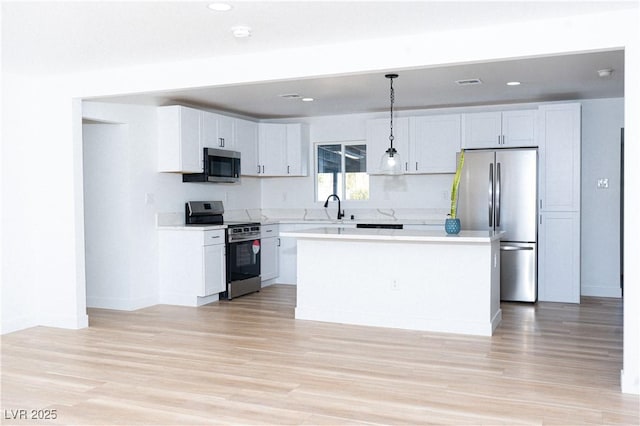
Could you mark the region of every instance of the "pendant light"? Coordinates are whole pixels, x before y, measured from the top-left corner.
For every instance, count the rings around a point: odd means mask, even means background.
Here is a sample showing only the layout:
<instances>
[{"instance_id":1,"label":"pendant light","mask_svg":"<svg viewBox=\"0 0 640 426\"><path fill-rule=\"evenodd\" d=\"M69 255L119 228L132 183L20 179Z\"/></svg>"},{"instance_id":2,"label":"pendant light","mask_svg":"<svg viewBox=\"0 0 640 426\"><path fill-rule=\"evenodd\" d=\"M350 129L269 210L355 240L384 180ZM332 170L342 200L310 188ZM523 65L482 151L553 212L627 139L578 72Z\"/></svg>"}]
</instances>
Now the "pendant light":
<instances>
[{"instance_id":1,"label":"pendant light","mask_svg":"<svg viewBox=\"0 0 640 426\"><path fill-rule=\"evenodd\" d=\"M387 74L384 76L390 80L390 134L389 136L390 146L381 157L380 168L381 173L391 175L397 175L402 174L402 162L399 154L393 145L394 140L393 129L393 114L394 96L393 79L397 78L399 74Z\"/></svg>"}]
</instances>

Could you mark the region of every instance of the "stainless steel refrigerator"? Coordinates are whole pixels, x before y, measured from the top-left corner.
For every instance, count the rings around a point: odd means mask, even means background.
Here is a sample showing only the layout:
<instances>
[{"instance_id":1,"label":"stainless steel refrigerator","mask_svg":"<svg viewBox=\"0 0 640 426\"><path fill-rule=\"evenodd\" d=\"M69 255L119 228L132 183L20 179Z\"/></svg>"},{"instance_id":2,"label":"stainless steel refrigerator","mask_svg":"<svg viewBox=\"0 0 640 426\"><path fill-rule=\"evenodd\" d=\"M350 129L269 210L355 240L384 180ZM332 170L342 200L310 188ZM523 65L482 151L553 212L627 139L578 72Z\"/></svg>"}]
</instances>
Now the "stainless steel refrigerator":
<instances>
[{"instance_id":1,"label":"stainless steel refrigerator","mask_svg":"<svg viewBox=\"0 0 640 426\"><path fill-rule=\"evenodd\" d=\"M462 229L471 230L493 230L506 232L501 241L501 301L536 302L537 296L537 148L523 149L466 150L459 188L457 215L460 219Z\"/></svg>"}]
</instances>

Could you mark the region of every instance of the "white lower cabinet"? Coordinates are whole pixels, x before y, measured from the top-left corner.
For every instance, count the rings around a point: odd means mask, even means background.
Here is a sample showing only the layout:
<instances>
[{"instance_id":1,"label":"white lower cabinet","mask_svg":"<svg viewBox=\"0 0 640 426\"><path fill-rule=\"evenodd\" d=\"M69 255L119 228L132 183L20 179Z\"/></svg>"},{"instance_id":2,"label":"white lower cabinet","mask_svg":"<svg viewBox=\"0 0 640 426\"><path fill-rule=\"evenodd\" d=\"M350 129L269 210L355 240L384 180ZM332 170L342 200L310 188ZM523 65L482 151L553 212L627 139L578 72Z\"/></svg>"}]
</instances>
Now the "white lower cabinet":
<instances>
[{"instance_id":1,"label":"white lower cabinet","mask_svg":"<svg viewBox=\"0 0 640 426\"><path fill-rule=\"evenodd\" d=\"M580 212L543 212L539 225L539 240L538 297L539 301L574 303L580 303Z\"/></svg>"},{"instance_id":2,"label":"white lower cabinet","mask_svg":"<svg viewBox=\"0 0 640 426\"><path fill-rule=\"evenodd\" d=\"M226 290L225 230L184 230L174 229L159 230L159 261L160 303L176 305L193 306L199 306L219 299L217 294Z\"/></svg>"},{"instance_id":3,"label":"white lower cabinet","mask_svg":"<svg viewBox=\"0 0 640 426\"><path fill-rule=\"evenodd\" d=\"M279 250L280 242L278 228L278 224L271 224L269 225L262 225L261 230L261 280L264 281L275 279L279 276Z\"/></svg>"}]
</instances>

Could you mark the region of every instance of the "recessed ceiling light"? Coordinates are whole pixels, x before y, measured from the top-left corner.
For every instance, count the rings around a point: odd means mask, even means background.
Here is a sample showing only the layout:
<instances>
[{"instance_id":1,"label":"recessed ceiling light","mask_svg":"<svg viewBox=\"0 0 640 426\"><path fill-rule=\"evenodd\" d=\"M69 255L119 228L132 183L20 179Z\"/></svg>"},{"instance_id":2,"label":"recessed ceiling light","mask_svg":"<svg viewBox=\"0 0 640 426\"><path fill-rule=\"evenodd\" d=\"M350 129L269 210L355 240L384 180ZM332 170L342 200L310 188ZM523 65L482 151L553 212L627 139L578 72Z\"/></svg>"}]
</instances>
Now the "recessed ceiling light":
<instances>
[{"instance_id":1,"label":"recessed ceiling light","mask_svg":"<svg viewBox=\"0 0 640 426\"><path fill-rule=\"evenodd\" d=\"M314 101L314 98L310 97L303 97L301 100L304 102L310 102Z\"/></svg>"},{"instance_id":2,"label":"recessed ceiling light","mask_svg":"<svg viewBox=\"0 0 640 426\"><path fill-rule=\"evenodd\" d=\"M247 38L251 36L251 28L247 26L239 25L240 26L235 26L231 28L232 34L237 38Z\"/></svg>"},{"instance_id":3,"label":"recessed ceiling light","mask_svg":"<svg viewBox=\"0 0 640 426\"><path fill-rule=\"evenodd\" d=\"M517 81L509 81L511 82L507 82L506 85L511 86L517 86L521 84L521 82Z\"/></svg>"},{"instance_id":4,"label":"recessed ceiling light","mask_svg":"<svg viewBox=\"0 0 640 426\"><path fill-rule=\"evenodd\" d=\"M223 12L228 11L232 9L231 5L227 3L217 2L212 3L208 4L208 8L215 11Z\"/></svg>"}]
</instances>

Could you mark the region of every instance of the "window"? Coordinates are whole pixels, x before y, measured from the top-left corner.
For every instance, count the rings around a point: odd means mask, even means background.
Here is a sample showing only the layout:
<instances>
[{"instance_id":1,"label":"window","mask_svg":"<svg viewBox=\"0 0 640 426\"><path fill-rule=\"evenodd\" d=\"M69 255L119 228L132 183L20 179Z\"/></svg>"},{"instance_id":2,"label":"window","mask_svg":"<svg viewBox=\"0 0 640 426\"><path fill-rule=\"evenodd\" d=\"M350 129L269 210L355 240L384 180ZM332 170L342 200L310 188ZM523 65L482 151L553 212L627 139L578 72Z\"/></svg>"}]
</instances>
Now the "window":
<instances>
[{"instance_id":1,"label":"window","mask_svg":"<svg viewBox=\"0 0 640 426\"><path fill-rule=\"evenodd\" d=\"M336 194L343 200L369 200L369 176L366 172L366 145L362 143L349 143L317 144L316 149L317 166L316 171L316 187L317 201L325 201L329 195Z\"/></svg>"}]
</instances>

